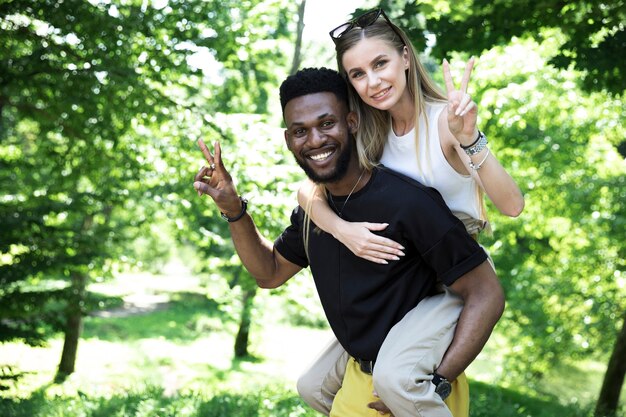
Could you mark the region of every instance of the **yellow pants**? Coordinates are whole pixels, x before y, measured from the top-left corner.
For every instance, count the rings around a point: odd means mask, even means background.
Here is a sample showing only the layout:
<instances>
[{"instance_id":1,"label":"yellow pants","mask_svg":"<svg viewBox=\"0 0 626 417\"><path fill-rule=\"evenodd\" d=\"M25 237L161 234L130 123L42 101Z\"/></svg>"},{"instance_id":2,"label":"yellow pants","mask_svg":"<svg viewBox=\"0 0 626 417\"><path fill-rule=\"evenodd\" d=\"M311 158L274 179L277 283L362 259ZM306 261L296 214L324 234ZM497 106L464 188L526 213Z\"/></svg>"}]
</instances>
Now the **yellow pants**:
<instances>
[{"instance_id":1,"label":"yellow pants","mask_svg":"<svg viewBox=\"0 0 626 417\"><path fill-rule=\"evenodd\" d=\"M360 369L359 365L352 358L347 363L346 372L343 381L342 386L337 393L330 412L330 417L380 417L381 415L375 410L366 406L371 402L375 402L379 399L373 396L373 383L372 376L364 373ZM463 372L456 380L452 382L452 392L445 402L454 417L469 417L469 387L466 376Z\"/></svg>"}]
</instances>

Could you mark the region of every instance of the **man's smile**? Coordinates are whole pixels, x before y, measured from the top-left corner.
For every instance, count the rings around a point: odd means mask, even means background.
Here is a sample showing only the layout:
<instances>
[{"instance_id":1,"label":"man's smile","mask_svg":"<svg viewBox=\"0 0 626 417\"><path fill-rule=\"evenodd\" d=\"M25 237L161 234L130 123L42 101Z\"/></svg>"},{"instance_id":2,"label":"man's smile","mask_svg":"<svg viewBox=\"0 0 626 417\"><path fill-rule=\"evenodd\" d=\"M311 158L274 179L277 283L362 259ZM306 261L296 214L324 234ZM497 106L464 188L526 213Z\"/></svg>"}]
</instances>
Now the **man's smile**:
<instances>
[{"instance_id":1,"label":"man's smile","mask_svg":"<svg viewBox=\"0 0 626 417\"><path fill-rule=\"evenodd\" d=\"M307 158L316 162L323 162L330 158L335 152L335 148L332 149L318 150L310 152L306 155Z\"/></svg>"}]
</instances>

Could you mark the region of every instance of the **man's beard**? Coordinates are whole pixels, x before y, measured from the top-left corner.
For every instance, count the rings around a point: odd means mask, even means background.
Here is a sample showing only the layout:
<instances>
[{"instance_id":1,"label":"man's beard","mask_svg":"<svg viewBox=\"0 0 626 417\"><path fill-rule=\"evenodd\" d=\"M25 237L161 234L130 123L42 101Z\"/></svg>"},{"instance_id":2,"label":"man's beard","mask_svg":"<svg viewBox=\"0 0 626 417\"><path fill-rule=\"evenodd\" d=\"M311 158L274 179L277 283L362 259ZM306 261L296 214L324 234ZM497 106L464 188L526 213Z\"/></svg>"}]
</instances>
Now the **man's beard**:
<instances>
[{"instance_id":1,"label":"man's beard","mask_svg":"<svg viewBox=\"0 0 626 417\"><path fill-rule=\"evenodd\" d=\"M344 148L339 156L334 170L325 175L318 175L313 168L310 167L306 162L299 159L300 158L295 158L297 163L304 171L307 176L315 183L333 183L342 179L346 174L348 169L354 146L353 143L354 139L352 134L350 134L346 147Z\"/></svg>"}]
</instances>

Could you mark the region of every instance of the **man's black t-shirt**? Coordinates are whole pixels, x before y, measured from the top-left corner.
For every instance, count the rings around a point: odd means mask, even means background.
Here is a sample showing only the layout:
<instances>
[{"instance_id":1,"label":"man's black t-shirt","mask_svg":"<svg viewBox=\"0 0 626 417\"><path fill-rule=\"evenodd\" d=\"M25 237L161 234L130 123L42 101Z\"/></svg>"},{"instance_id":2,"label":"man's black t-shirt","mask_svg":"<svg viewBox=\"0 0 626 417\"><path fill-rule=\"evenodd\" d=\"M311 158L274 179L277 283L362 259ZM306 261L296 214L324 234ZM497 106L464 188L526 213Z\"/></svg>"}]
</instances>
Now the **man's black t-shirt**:
<instances>
[{"instance_id":1,"label":"man's black t-shirt","mask_svg":"<svg viewBox=\"0 0 626 417\"><path fill-rule=\"evenodd\" d=\"M437 280L449 285L487 259L485 252L467 233L462 223L451 213L438 192L396 172L381 167L373 170L371 180L360 190L351 196L343 208L345 197L333 197L334 207L342 207L342 217L349 222L373 222L390 224L381 234L403 245L405 256L385 264L377 264L358 257L331 235L320 230L311 222L308 246L308 258L303 239L303 210L298 207L292 213L291 224L274 243L277 251L289 261L303 267L310 267L322 304L333 332L346 351L352 356L367 360L374 360L389 330L425 297L431 294Z\"/></svg>"}]
</instances>

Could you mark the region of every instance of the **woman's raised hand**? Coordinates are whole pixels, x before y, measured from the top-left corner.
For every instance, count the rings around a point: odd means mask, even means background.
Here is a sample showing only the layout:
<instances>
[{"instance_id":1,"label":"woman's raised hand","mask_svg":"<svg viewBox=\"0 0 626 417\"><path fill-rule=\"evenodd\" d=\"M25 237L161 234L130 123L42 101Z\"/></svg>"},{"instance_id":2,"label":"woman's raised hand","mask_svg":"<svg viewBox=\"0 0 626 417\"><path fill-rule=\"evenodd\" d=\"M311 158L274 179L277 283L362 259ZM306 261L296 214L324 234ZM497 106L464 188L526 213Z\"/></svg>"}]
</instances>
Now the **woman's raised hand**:
<instances>
[{"instance_id":1,"label":"woman's raised hand","mask_svg":"<svg viewBox=\"0 0 626 417\"><path fill-rule=\"evenodd\" d=\"M455 85L450 72L450 67L448 61L444 59L442 67L448 102L448 124L450 132L454 135L461 145L467 146L474 142L478 134L476 126L477 120L477 106L468 93L467 90L472 70L476 59L473 57L467 62L461 82L460 88L456 89Z\"/></svg>"},{"instance_id":2,"label":"woman's raised hand","mask_svg":"<svg viewBox=\"0 0 626 417\"><path fill-rule=\"evenodd\" d=\"M389 225L385 223L352 222L344 222L339 231L334 236L352 252L357 256L372 262L380 264L387 264L389 260L398 260L400 256L404 256L403 246L392 240L372 233L372 231L380 231L385 229Z\"/></svg>"}]
</instances>

